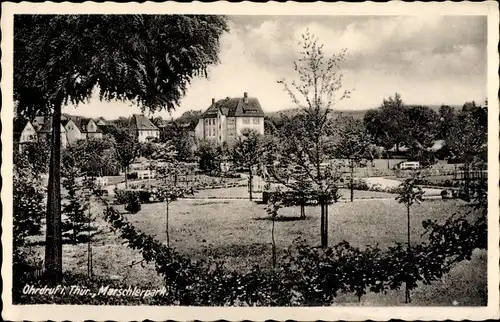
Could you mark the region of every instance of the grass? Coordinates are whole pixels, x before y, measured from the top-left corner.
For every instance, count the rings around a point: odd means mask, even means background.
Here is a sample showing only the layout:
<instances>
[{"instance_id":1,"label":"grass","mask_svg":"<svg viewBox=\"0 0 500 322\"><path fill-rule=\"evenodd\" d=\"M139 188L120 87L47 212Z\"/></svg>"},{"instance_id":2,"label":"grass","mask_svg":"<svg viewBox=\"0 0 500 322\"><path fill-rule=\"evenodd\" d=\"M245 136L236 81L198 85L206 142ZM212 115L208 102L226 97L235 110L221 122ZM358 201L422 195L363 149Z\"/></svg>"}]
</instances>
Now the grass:
<instances>
[{"instance_id":1,"label":"grass","mask_svg":"<svg viewBox=\"0 0 500 322\"><path fill-rule=\"evenodd\" d=\"M269 217L264 207L247 201L215 202L211 203L197 200L182 200L170 204L170 228L171 244L181 252L195 257L205 255L205 248L218 255L227 256L231 268L243 270L254 263L269 267L271 222L261 219ZM406 214L404 206L393 200L368 200L333 204L329 208L329 244L334 245L344 240L357 247L379 244L380 247L384 248L396 242L406 242ZM306 207L307 219L302 221L282 220L277 224L275 238L278 249L282 251L292 244L293 240L299 237L304 238L309 244L319 245L320 214L319 207ZM165 204L157 203L143 205L141 211L135 215L129 215L128 219L140 230L155 236L160 241L166 241L166 235L164 231L165 213ZM415 242L421 241L420 235L423 231L421 224L423 220L432 218L443 219L450 215L458 205L455 201L444 202L440 201L427 201L412 208L411 233ZM280 215L284 217L299 217L299 207L280 209Z\"/></svg>"},{"instance_id":2,"label":"grass","mask_svg":"<svg viewBox=\"0 0 500 322\"><path fill-rule=\"evenodd\" d=\"M244 271L256 263L268 269L271 265L271 223L263 206L244 200L180 200L170 204L170 243L181 253L195 259L215 255L224 259L229 269ZM345 240L357 247L377 244L383 249L396 242L406 242L406 216L404 206L392 200L361 200L334 204L329 207L329 246ZM414 291L412 305L452 305L454 300L460 305L486 305L486 251L476 251L471 261L460 262L441 280L427 286L423 286ZM151 265L132 264L139 262L142 258L139 252L130 249L113 233L102 219L97 220L104 233L93 242L94 274L116 277L129 284L154 287L163 284ZM319 245L319 207L306 207L307 220L291 220L299 216L299 208L286 208L279 211L283 219L276 223L276 243L279 256L298 237L304 238L308 244ZM436 200L423 202L412 208L411 231L413 243L420 242L423 229L420 223L426 219L444 219L461 207L461 202L453 200L449 201ZM166 242L165 225L165 205L161 203L143 205L140 213L127 215L129 221L137 228L162 242ZM340 295L337 299L339 305L363 305L367 306L404 305L404 291L391 291L388 295L367 293L358 304L356 297L350 294ZM64 268L85 274L87 262L87 245L63 245ZM43 247L35 246L42 257ZM102 206L95 205L95 211L102 211Z\"/></svg>"}]
</instances>

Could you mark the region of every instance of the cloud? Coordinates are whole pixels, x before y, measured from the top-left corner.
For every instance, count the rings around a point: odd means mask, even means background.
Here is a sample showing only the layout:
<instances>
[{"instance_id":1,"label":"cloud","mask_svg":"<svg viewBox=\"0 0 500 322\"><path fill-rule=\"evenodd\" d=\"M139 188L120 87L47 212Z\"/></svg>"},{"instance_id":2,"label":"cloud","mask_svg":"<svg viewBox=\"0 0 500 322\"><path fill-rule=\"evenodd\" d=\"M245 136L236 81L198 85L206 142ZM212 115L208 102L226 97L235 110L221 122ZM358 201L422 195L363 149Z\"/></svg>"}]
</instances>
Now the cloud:
<instances>
[{"instance_id":1,"label":"cloud","mask_svg":"<svg viewBox=\"0 0 500 322\"><path fill-rule=\"evenodd\" d=\"M258 98L266 112L294 106L288 96L275 81L284 78L294 78L293 63L298 58L299 42L302 33L308 28L323 44L326 55L337 53L345 47L349 52L342 66L345 87L355 90L351 98L340 103L337 108L370 108L379 105L384 97L400 92L407 103L424 104L461 104L468 100L482 101L486 96L486 18L474 16L311 16L232 16L229 23L230 31L221 38L220 64L209 68L209 79L194 79L174 117L190 109L206 109L213 98L219 99L228 96L242 96L244 91ZM92 105L81 109L82 113L94 116L124 115L139 111L124 103L102 103L92 99ZM169 117L168 112L158 114Z\"/></svg>"}]
</instances>

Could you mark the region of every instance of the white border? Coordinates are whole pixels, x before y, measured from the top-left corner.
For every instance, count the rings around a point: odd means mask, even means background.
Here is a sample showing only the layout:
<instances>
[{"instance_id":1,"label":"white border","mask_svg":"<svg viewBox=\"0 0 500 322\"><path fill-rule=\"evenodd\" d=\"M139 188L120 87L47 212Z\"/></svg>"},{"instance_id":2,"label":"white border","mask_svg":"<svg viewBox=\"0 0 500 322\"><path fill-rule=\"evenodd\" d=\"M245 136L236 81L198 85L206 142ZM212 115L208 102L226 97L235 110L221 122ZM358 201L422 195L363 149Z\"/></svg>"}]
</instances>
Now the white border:
<instances>
[{"instance_id":1,"label":"white border","mask_svg":"<svg viewBox=\"0 0 500 322\"><path fill-rule=\"evenodd\" d=\"M452 15L488 15L488 91L489 113L489 192L488 239L489 243L488 260L488 307L375 307L293 308L239 308L141 307L41 305L13 306L11 302L12 226L12 216L2 216L2 224L3 264L2 273L4 285L2 297L4 305L3 318L10 320L126 320L141 320L145 319L158 320L170 319L175 320L191 320L195 319L209 321L221 319L232 320L249 320L262 321L268 319L281 320L292 319L301 321L342 319L347 320L373 320L402 319L439 320L446 319L459 320L466 319L477 320L500 317L499 300L499 214L498 167L499 145L498 105L497 92L499 87L497 46L499 38L498 29L499 24L498 5L494 0L481 3L405 3L401 2L381 3L280 3L255 4L251 3L169 3L117 4L110 2L100 4L87 2L82 4L64 3L2 3L1 25L2 29L2 80L1 84L3 103L1 114L2 124L2 194L3 214L9 214L12 197L12 136L13 94L13 13L57 13L61 14L78 13L153 13L158 14L187 13L293 15L410 15L427 14Z\"/></svg>"}]
</instances>

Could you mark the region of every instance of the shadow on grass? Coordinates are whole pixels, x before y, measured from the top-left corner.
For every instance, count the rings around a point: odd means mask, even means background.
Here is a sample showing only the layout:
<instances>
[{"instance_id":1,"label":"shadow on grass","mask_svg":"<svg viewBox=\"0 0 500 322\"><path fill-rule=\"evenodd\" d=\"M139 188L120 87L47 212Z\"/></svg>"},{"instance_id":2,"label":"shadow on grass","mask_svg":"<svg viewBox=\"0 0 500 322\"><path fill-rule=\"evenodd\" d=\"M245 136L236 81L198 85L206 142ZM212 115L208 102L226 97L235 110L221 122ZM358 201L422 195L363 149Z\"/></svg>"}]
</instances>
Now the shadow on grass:
<instances>
[{"instance_id":1,"label":"shadow on grass","mask_svg":"<svg viewBox=\"0 0 500 322\"><path fill-rule=\"evenodd\" d=\"M311 218L309 217L305 217L305 218L297 216L279 216L275 218L276 223L277 222L284 222L299 221L303 221L308 220ZM272 221L272 217L271 216L268 216L264 217L258 217L252 218L255 220L263 220Z\"/></svg>"}]
</instances>

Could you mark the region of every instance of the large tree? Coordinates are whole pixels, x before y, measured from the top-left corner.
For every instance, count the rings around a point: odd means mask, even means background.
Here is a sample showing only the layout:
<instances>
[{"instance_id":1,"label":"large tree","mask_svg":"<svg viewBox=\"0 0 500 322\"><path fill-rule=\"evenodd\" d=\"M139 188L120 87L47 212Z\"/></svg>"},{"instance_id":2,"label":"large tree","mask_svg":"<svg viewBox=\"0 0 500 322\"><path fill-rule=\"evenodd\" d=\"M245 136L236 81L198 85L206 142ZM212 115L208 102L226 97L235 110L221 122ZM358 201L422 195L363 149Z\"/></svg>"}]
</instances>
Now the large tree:
<instances>
[{"instance_id":1,"label":"large tree","mask_svg":"<svg viewBox=\"0 0 500 322\"><path fill-rule=\"evenodd\" d=\"M405 142L406 137L407 123L408 118L405 112L405 106L400 95L396 92L394 96L387 99L384 99L380 108L368 111L364 117L364 123L368 130L374 137L379 145L384 147L387 150L395 146L398 151L400 146L400 145Z\"/></svg>"},{"instance_id":2,"label":"large tree","mask_svg":"<svg viewBox=\"0 0 500 322\"><path fill-rule=\"evenodd\" d=\"M196 76L206 76L208 66L218 62L219 38L227 28L226 17L206 15L15 15L14 20L14 99L18 102L17 109L20 115L53 114L52 149L49 176L45 265L53 283L61 282L62 274L61 206L60 175L61 153L60 125L62 106L70 101L74 104L82 103L90 98L94 90L98 89L100 98L106 100L128 100L151 112L164 109L173 110L179 103L191 79Z\"/></svg>"},{"instance_id":3,"label":"large tree","mask_svg":"<svg viewBox=\"0 0 500 322\"><path fill-rule=\"evenodd\" d=\"M279 81L298 108L298 114L293 117L293 121L287 120L282 128L278 130L278 143L273 146L272 154L281 166L271 167L270 172L274 179L293 191L308 195L319 204L321 209L321 245L326 248L328 244L328 205L338 199L338 171L328 163L333 157L334 150L332 141L333 129L331 116L332 108L337 101L349 96L349 91L343 90L342 81L342 75L339 71L339 65L344 59L345 51L327 58L323 50L323 45L318 44L318 39L308 31L302 37L299 59L294 63L294 69L299 79L289 82L285 80ZM282 170L288 168L297 169L291 174L292 178L286 178L287 172Z\"/></svg>"},{"instance_id":4,"label":"large tree","mask_svg":"<svg viewBox=\"0 0 500 322\"><path fill-rule=\"evenodd\" d=\"M451 127L452 127L456 120L456 115L455 110L454 108L447 105L442 105L439 109L439 115L440 123L438 137L440 139L447 140L445 139L449 136Z\"/></svg>"}]
</instances>

